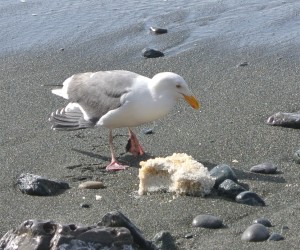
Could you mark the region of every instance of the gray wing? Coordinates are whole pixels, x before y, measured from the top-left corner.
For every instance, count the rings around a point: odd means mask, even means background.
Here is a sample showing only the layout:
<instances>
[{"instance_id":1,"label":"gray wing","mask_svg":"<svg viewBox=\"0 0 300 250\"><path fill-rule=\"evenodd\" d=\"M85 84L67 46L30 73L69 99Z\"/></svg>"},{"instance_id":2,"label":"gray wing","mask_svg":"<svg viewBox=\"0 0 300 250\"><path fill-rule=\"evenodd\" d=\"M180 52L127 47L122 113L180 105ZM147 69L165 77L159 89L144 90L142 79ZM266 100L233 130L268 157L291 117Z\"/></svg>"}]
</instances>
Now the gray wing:
<instances>
[{"instance_id":1,"label":"gray wing","mask_svg":"<svg viewBox=\"0 0 300 250\"><path fill-rule=\"evenodd\" d=\"M90 118L94 119L98 118L98 120L109 111L120 107L121 103L121 96L129 91L135 79L139 75L132 72L124 71L101 71L94 73L89 73L89 78L87 78L82 81L82 78L81 74L75 75L71 83L69 84L68 93L70 101L78 103L83 109Z\"/></svg>"},{"instance_id":2,"label":"gray wing","mask_svg":"<svg viewBox=\"0 0 300 250\"><path fill-rule=\"evenodd\" d=\"M87 128L95 126L99 119L109 111L117 108L121 106L121 96L130 91L135 79L140 75L127 71L118 70L114 71L103 71L92 73L91 72L73 75L68 87L67 92L69 99L72 103L78 103L82 109L78 107L70 109L64 109L58 110L50 116L50 120L53 124L52 128L60 130L71 130ZM85 112L88 118L85 120L83 112Z\"/></svg>"}]
</instances>

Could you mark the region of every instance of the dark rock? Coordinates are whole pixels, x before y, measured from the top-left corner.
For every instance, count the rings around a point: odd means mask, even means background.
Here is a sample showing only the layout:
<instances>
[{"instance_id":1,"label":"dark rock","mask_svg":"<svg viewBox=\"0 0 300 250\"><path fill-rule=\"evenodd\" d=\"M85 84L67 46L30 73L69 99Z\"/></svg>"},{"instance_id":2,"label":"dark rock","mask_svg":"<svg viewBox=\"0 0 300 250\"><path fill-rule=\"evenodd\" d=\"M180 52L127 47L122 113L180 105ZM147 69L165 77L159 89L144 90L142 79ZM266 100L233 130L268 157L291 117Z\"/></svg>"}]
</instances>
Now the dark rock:
<instances>
[{"instance_id":1,"label":"dark rock","mask_svg":"<svg viewBox=\"0 0 300 250\"><path fill-rule=\"evenodd\" d=\"M28 174L21 174L18 178L16 184L19 189L23 193L30 195L44 196L48 196L55 195L60 193L64 190L70 188L68 183L64 182L51 180L44 178L40 176L27 173Z\"/></svg>"},{"instance_id":2,"label":"dark rock","mask_svg":"<svg viewBox=\"0 0 300 250\"><path fill-rule=\"evenodd\" d=\"M164 55L164 53L160 51L148 48L145 48L142 52L144 57L148 58L152 58L163 57Z\"/></svg>"},{"instance_id":3,"label":"dark rock","mask_svg":"<svg viewBox=\"0 0 300 250\"><path fill-rule=\"evenodd\" d=\"M277 241L284 240L284 237L281 235L277 233L272 233L268 239L268 241Z\"/></svg>"},{"instance_id":4,"label":"dark rock","mask_svg":"<svg viewBox=\"0 0 300 250\"><path fill-rule=\"evenodd\" d=\"M250 168L250 172L260 173L265 174L275 174L277 170L277 168L273 163L267 162L265 163L259 164L254 166Z\"/></svg>"},{"instance_id":5,"label":"dark rock","mask_svg":"<svg viewBox=\"0 0 300 250\"><path fill-rule=\"evenodd\" d=\"M195 227L211 228L212 229L220 228L224 227L223 223L221 219L215 216L203 214L204 215L199 215L194 218L192 224Z\"/></svg>"},{"instance_id":6,"label":"dark rock","mask_svg":"<svg viewBox=\"0 0 300 250\"><path fill-rule=\"evenodd\" d=\"M84 203L82 203L79 205L83 208L90 208L90 204Z\"/></svg>"},{"instance_id":7,"label":"dark rock","mask_svg":"<svg viewBox=\"0 0 300 250\"><path fill-rule=\"evenodd\" d=\"M253 221L254 224L257 224L255 223L261 224L267 227L272 227L272 226L271 222L267 219L263 218L260 218Z\"/></svg>"},{"instance_id":8,"label":"dark rock","mask_svg":"<svg viewBox=\"0 0 300 250\"><path fill-rule=\"evenodd\" d=\"M0 249L28 249L32 250L51 249L120 249L125 249L125 247L133 247L130 249L136 249L134 242L129 230L123 227L114 227L94 226L80 227L73 224L65 225L57 224L51 221L46 221L28 220L21 224L17 229L13 229L7 232L0 240Z\"/></svg>"},{"instance_id":9,"label":"dark rock","mask_svg":"<svg viewBox=\"0 0 300 250\"><path fill-rule=\"evenodd\" d=\"M153 132L154 134L153 129L149 128L151 129L143 129L142 132L147 135L149 134L153 134Z\"/></svg>"},{"instance_id":10,"label":"dark rock","mask_svg":"<svg viewBox=\"0 0 300 250\"><path fill-rule=\"evenodd\" d=\"M294 128L300 128L300 113L285 113L279 112L273 115L268 118L266 123L270 125L276 126L280 126Z\"/></svg>"},{"instance_id":11,"label":"dark rock","mask_svg":"<svg viewBox=\"0 0 300 250\"><path fill-rule=\"evenodd\" d=\"M157 249L162 250L175 250L177 249L175 243L175 242L170 232L166 231L161 231L154 236L152 240L153 244L155 245Z\"/></svg>"},{"instance_id":12,"label":"dark rock","mask_svg":"<svg viewBox=\"0 0 300 250\"><path fill-rule=\"evenodd\" d=\"M253 206L265 206L265 203L263 199L259 197L256 193L249 191L244 191L237 195L235 200L239 203L240 203Z\"/></svg>"},{"instance_id":13,"label":"dark rock","mask_svg":"<svg viewBox=\"0 0 300 250\"><path fill-rule=\"evenodd\" d=\"M235 182L237 182L237 178L234 172L231 168L231 167L225 164L221 164L214 167L214 168L210 170L210 175L216 178L214 188L218 188L218 187L224 180L229 179Z\"/></svg>"},{"instance_id":14,"label":"dark rock","mask_svg":"<svg viewBox=\"0 0 300 250\"><path fill-rule=\"evenodd\" d=\"M235 199L236 196L240 193L244 191L246 191L246 189L232 180L228 179L227 179L221 183L218 187L218 194L224 196L229 197L227 198Z\"/></svg>"},{"instance_id":15,"label":"dark rock","mask_svg":"<svg viewBox=\"0 0 300 250\"><path fill-rule=\"evenodd\" d=\"M248 66L248 62L243 62L238 65L243 67L245 66Z\"/></svg>"},{"instance_id":16,"label":"dark rock","mask_svg":"<svg viewBox=\"0 0 300 250\"><path fill-rule=\"evenodd\" d=\"M293 156L293 160L298 164L300 164L300 149L296 151Z\"/></svg>"},{"instance_id":17,"label":"dark rock","mask_svg":"<svg viewBox=\"0 0 300 250\"><path fill-rule=\"evenodd\" d=\"M268 229L264 226L261 224L253 224L246 229L242 235L241 238L243 241L255 242L260 241L264 241L268 239L270 235Z\"/></svg>"},{"instance_id":18,"label":"dark rock","mask_svg":"<svg viewBox=\"0 0 300 250\"><path fill-rule=\"evenodd\" d=\"M150 27L150 29L153 33L158 34L164 34L168 32L168 30L166 29L154 27Z\"/></svg>"},{"instance_id":19,"label":"dark rock","mask_svg":"<svg viewBox=\"0 0 300 250\"><path fill-rule=\"evenodd\" d=\"M156 249L156 248L152 243L151 241L147 241L143 236L141 232L125 215L118 211L112 211L114 212L107 213L97 225L99 226L116 227L123 227L127 228L130 232L134 240L138 245L144 249Z\"/></svg>"},{"instance_id":20,"label":"dark rock","mask_svg":"<svg viewBox=\"0 0 300 250\"><path fill-rule=\"evenodd\" d=\"M183 237L187 239L193 238L193 234L192 233L188 233Z\"/></svg>"}]
</instances>

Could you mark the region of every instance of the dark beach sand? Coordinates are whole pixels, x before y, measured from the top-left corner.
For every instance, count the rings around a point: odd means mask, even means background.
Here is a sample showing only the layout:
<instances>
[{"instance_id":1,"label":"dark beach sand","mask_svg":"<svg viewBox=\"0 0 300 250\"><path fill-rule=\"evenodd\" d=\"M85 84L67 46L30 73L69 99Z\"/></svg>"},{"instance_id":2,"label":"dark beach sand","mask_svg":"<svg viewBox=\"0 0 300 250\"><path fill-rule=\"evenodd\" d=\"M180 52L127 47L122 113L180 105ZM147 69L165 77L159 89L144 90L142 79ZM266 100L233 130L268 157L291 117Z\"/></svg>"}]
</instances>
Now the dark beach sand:
<instances>
[{"instance_id":1,"label":"dark beach sand","mask_svg":"<svg viewBox=\"0 0 300 250\"><path fill-rule=\"evenodd\" d=\"M0 205L1 217L0 236L27 219L50 219L60 223L95 224L108 212L118 208L126 215L143 231L146 238L150 239L161 230L171 231L181 249L297 249L299 245L300 213L299 188L299 165L293 162L292 155L300 147L299 130L265 125L267 117L278 111L291 112L300 110L299 97L300 90L298 45L241 48L237 49L224 45L228 42L220 40L204 40L188 51L163 58L145 60L140 57L140 47L112 53L98 49L98 40L68 47L63 52L50 47L40 48L27 52L0 56L1 81L0 100L1 104L0 191ZM182 196L174 199L172 194L154 194L137 198L139 159L124 153L127 136L125 129L115 131L116 136L114 141L119 159L132 167L124 172L106 173L103 169L109 161L108 132L105 128L73 132L52 132L47 120L51 112L67 103L62 99L51 94L50 87L42 84L58 84L74 73L109 69L126 69L150 76L162 71L172 71L181 74L192 87L202 106L201 112L193 110L182 101L171 114L157 122L152 135L143 135L140 128L135 129L149 157L167 156L177 152L183 152L191 155L210 169L217 164L226 163L233 167L240 181L259 194L266 201L267 207L254 207L238 204L216 196L203 198ZM36 197L24 195L14 187L15 177L26 172L69 182L71 189L60 195L52 197ZM241 235L254 219L267 217L274 226L270 231L280 233L283 225L290 229L283 233L286 240L279 242L246 243L241 241ZM214 230L192 228L192 218L201 213L207 213L221 217L228 228ZM278 166L279 174L271 175L250 174L249 167L269 160ZM100 178L107 188L102 190L80 190L76 179L79 175L92 179ZM85 210L79 206L83 202L91 203L91 208ZM184 239L186 233L193 233L193 239ZM245 61L249 64L244 67L236 66ZM95 200L96 195L102 196L102 200Z\"/></svg>"}]
</instances>

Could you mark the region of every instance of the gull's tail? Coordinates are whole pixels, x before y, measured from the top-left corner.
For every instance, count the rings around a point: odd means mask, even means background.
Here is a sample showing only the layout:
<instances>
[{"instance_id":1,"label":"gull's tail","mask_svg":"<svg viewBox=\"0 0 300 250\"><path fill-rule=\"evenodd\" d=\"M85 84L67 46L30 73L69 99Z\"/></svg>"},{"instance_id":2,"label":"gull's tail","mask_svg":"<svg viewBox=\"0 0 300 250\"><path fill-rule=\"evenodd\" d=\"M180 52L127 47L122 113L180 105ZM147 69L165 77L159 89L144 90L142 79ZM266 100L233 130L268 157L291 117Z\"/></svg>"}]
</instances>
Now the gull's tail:
<instances>
[{"instance_id":1,"label":"gull's tail","mask_svg":"<svg viewBox=\"0 0 300 250\"><path fill-rule=\"evenodd\" d=\"M74 103L69 103L65 108L59 109L52 113L49 119L49 120L52 124L52 125L51 129L56 130L66 130L68 131L82 129L95 127L96 121L90 120L85 120L82 112L78 104Z\"/></svg>"}]
</instances>

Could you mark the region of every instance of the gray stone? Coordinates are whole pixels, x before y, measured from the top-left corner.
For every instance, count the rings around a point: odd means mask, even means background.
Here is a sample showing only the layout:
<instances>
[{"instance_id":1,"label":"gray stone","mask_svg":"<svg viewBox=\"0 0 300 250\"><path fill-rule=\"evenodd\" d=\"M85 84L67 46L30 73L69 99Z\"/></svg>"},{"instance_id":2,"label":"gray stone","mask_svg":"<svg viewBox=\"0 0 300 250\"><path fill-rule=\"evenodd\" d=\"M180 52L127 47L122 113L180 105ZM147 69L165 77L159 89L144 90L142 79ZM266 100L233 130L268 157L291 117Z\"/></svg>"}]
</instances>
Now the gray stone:
<instances>
[{"instance_id":1,"label":"gray stone","mask_svg":"<svg viewBox=\"0 0 300 250\"><path fill-rule=\"evenodd\" d=\"M293 160L298 164L300 164L300 149L296 151L293 156Z\"/></svg>"},{"instance_id":2,"label":"gray stone","mask_svg":"<svg viewBox=\"0 0 300 250\"><path fill-rule=\"evenodd\" d=\"M193 234L192 233L188 233L184 235L184 238L188 239L193 238Z\"/></svg>"},{"instance_id":3,"label":"gray stone","mask_svg":"<svg viewBox=\"0 0 300 250\"><path fill-rule=\"evenodd\" d=\"M265 174L275 174L277 172L277 168L273 163L267 162L265 163L259 164L254 166L250 168L250 172L260 173Z\"/></svg>"},{"instance_id":4,"label":"gray stone","mask_svg":"<svg viewBox=\"0 0 300 250\"><path fill-rule=\"evenodd\" d=\"M235 199L236 196L240 193L244 191L246 191L246 189L240 185L233 181L229 179L227 179L221 183L218 187L218 194L224 196L229 197L227 198Z\"/></svg>"},{"instance_id":5,"label":"gray stone","mask_svg":"<svg viewBox=\"0 0 300 250\"><path fill-rule=\"evenodd\" d=\"M294 128L300 128L300 113L285 113L279 112L273 115L268 118L266 123L270 125L277 126L289 127Z\"/></svg>"},{"instance_id":6,"label":"gray stone","mask_svg":"<svg viewBox=\"0 0 300 250\"><path fill-rule=\"evenodd\" d=\"M19 188L21 192L29 195L44 196L49 196L58 194L65 190L70 188L68 183L59 181L50 180L37 175L27 173L25 174L21 174L18 178L16 184L18 188Z\"/></svg>"},{"instance_id":7,"label":"gray stone","mask_svg":"<svg viewBox=\"0 0 300 250\"><path fill-rule=\"evenodd\" d=\"M268 239L268 241L279 241L284 240L284 237L281 235L277 233L272 233Z\"/></svg>"},{"instance_id":8,"label":"gray stone","mask_svg":"<svg viewBox=\"0 0 300 250\"><path fill-rule=\"evenodd\" d=\"M225 164L221 164L214 167L214 168L210 170L210 175L216 178L214 188L218 188L218 187L221 183L227 179L229 179L235 182L237 182L237 178L234 172L231 168L231 167Z\"/></svg>"},{"instance_id":9,"label":"gray stone","mask_svg":"<svg viewBox=\"0 0 300 250\"><path fill-rule=\"evenodd\" d=\"M253 206L265 206L265 204L264 200L255 193L250 191L244 191L237 195L235 200L239 203L240 203Z\"/></svg>"},{"instance_id":10,"label":"gray stone","mask_svg":"<svg viewBox=\"0 0 300 250\"><path fill-rule=\"evenodd\" d=\"M216 217L217 216L202 214L204 215L199 215L194 218L192 224L195 227L200 227L213 229L220 228L224 227L223 222L220 218Z\"/></svg>"},{"instance_id":11,"label":"gray stone","mask_svg":"<svg viewBox=\"0 0 300 250\"><path fill-rule=\"evenodd\" d=\"M154 236L152 240L153 244L155 245L157 249L162 250L175 250L177 249L175 243L175 242L170 232L166 231L161 231Z\"/></svg>"},{"instance_id":12,"label":"gray stone","mask_svg":"<svg viewBox=\"0 0 300 250\"><path fill-rule=\"evenodd\" d=\"M164 34L168 32L168 30L163 28L154 27L150 27L151 32L155 33L153 34L159 34L157 35L161 34Z\"/></svg>"},{"instance_id":13,"label":"gray stone","mask_svg":"<svg viewBox=\"0 0 300 250\"><path fill-rule=\"evenodd\" d=\"M254 219L253 223L258 223L263 225L267 227L272 227L272 226L271 222L267 219L263 218L260 218L255 220Z\"/></svg>"},{"instance_id":14,"label":"gray stone","mask_svg":"<svg viewBox=\"0 0 300 250\"><path fill-rule=\"evenodd\" d=\"M261 224L254 224L250 226L244 231L244 232L241 237L242 240L245 241L253 242L264 241L268 239L270 235L268 230L266 227Z\"/></svg>"},{"instance_id":15,"label":"gray stone","mask_svg":"<svg viewBox=\"0 0 300 250\"><path fill-rule=\"evenodd\" d=\"M164 55L164 53L160 51L148 48L144 48L142 52L144 57L148 58L152 58L163 57Z\"/></svg>"}]
</instances>

